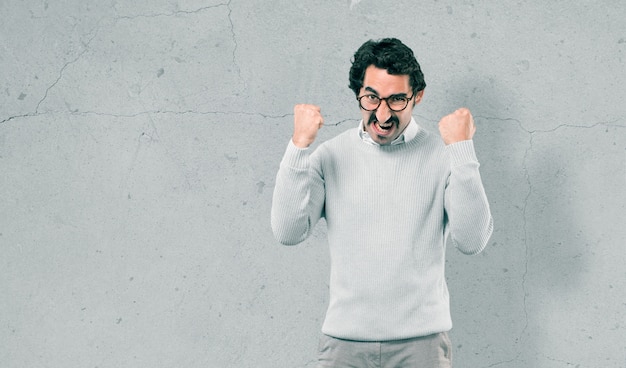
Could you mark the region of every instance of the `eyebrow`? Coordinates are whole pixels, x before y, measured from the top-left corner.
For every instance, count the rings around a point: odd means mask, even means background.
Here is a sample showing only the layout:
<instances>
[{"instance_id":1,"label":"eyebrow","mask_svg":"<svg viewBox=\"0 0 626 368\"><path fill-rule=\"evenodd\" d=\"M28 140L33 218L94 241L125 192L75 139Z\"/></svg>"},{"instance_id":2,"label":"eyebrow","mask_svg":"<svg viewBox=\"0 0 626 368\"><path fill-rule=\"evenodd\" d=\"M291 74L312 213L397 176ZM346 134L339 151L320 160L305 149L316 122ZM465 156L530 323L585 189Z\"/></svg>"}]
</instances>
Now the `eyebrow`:
<instances>
[{"instance_id":1,"label":"eyebrow","mask_svg":"<svg viewBox=\"0 0 626 368\"><path fill-rule=\"evenodd\" d=\"M374 89L368 86L364 88L366 91L371 92L377 95L378 96L380 96L378 92ZM409 95L406 93L397 93L389 96L389 97L396 96L401 96L405 97Z\"/></svg>"},{"instance_id":2,"label":"eyebrow","mask_svg":"<svg viewBox=\"0 0 626 368\"><path fill-rule=\"evenodd\" d=\"M369 87L365 87L365 90L373 93L377 95L379 95L379 93L374 89L368 86Z\"/></svg>"}]
</instances>

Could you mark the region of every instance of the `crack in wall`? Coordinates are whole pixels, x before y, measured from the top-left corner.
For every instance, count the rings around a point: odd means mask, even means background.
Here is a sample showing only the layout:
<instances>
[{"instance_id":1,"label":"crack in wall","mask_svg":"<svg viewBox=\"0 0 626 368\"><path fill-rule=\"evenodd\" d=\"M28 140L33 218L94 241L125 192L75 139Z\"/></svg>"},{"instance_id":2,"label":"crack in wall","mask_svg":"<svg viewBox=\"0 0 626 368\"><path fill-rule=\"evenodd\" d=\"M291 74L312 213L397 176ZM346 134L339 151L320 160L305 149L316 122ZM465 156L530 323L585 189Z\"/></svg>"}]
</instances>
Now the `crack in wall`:
<instances>
[{"instance_id":1,"label":"crack in wall","mask_svg":"<svg viewBox=\"0 0 626 368\"><path fill-rule=\"evenodd\" d=\"M34 112L23 114L11 116L0 121L0 124L7 123L13 120L24 118L33 117L38 116L43 114L39 112L40 107L45 101L48 97L49 93L61 80L66 69L71 65L77 62L82 58L85 53L89 51L89 47L91 43L97 35L100 29L100 24L103 19L102 18L96 22L96 27L92 30L93 34L87 41L82 43L84 48L74 59L67 62L62 66L58 74L58 77L46 88L43 96L38 102L35 108ZM76 28L76 25L73 27Z\"/></svg>"},{"instance_id":2,"label":"crack in wall","mask_svg":"<svg viewBox=\"0 0 626 368\"><path fill-rule=\"evenodd\" d=\"M165 115L169 114L176 115L185 115L189 114L204 115L241 115L255 117L260 117L264 119L281 119L294 116L293 113L284 114L280 115L276 114L266 114L257 112L233 111L204 111L186 110L182 111L166 110L152 110L150 111L144 111L132 114L115 114L90 111L78 111L70 112L71 115L75 115L84 116L91 115L120 118L132 118L147 115L157 115L161 114ZM332 123L326 122L325 121L324 126L335 127L341 126L343 123L352 122L358 123L361 119L349 118L344 119L337 119L337 121Z\"/></svg>"},{"instance_id":3,"label":"crack in wall","mask_svg":"<svg viewBox=\"0 0 626 368\"><path fill-rule=\"evenodd\" d=\"M233 111L207 111L185 110L180 111L170 110L151 110L130 114L116 114L91 111L76 111L68 112L72 115L77 115L84 116L88 115L105 116L120 118L132 118L144 115L156 115L160 114L167 115L167 114L180 115L194 114L199 115L241 115L254 117L259 116L265 119L280 119L294 116L293 113L284 114L280 115L276 114L266 114L257 112ZM326 122L325 121L324 126L329 126L336 127L348 122L359 122L361 119L349 118L345 118L332 123Z\"/></svg>"},{"instance_id":4,"label":"crack in wall","mask_svg":"<svg viewBox=\"0 0 626 368\"><path fill-rule=\"evenodd\" d=\"M522 167L527 187L527 192L525 196L522 208L524 245L524 258L523 271L521 277L521 290L523 294L522 304L523 308L524 323L515 342L522 346L514 357L509 360L497 362L486 367L495 367L509 364L515 361L519 361L524 353L523 344L530 324L528 300L529 294L528 282L530 253L529 230L528 225L530 200L534 191L533 182L529 166L529 159L534 147L534 138L541 133L550 134L564 128L581 129L592 129L600 126L625 128L626 126L620 123L624 118L617 118L607 121L599 122L588 125L566 124L560 124L553 128L542 130L538 129L532 130L525 128L521 121L513 118L502 118L482 116L475 116L475 119L496 120L516 123L521 130L527 134L528 140L527 145L522 162Z\"/></svg>"},{"instance_id":5,"label":"crack in wall","mask_svg":"<svg viewBox=\"0 0 626 368\"><path fill-rule=\"evenodd\" d=\"M194 115L241 115L255 117L255 116L267 119L280 119L294 116L294 113L282 114L266 114L258 112L232 111L210 111L182 110L178 111L174 110L148 110L127 114L118 114L106 112L92 111L70 111L61 114L66 114L78 116L87 116L91 115L118 118L133 118L148 115ZM337 127L349 122L359 123L360 119L352 118L339 118L332 122L325 122L323 126L333 127ZM0 124L18 119L52 114L52 112L42 113L37 112L33 113L11 116L1 121Z\"/></svg>"},{"instance_id":6,"label":"crack in wall","mask_svg":"<svg viewBox=\"0 0 626 368\"><path fill-rule=\"evenodd\" d=\"M520 122L520 128L526 132L532 135L539 133L552 133L562 128L587 129L592 129L601 126L622 127L620 128L626 127L626 125L617 124L624 118L617 118L610 121L600 122L589 125L562 124L559 125L551 129L541 130L529 130L523 127L523 126Z\"/></svg>"},{"instance_id":7,"label":"crack in wall","mask_svg":"<svg viewBox=\"0 0 626 368\"><path fill-rule=\"evenodd\" d=\"M526 149L522 163L523 170L528 187L528 191L525 198L522 212L523 220L524 246L525 255L524 264L524 271L522 275L523 308L524 316L524 326L520 332L517 342L521 343L528 328L529 324L527 298L529 294L527 288L527 280L529 261L528 227L527 212L529 200L533 192L533 188L527 163L528 157L533 148L533 142L534 134L529 133L528 147ZM519 351L516 360L520 357L522 351Z\"/></svg>"},{"instance_id":8,"label":"crack in wall","mask_svg":"<svg viewBox=\"0 0 626 368\"><path fill-rule=\"evenodd\" d=\"M225 4L228 9L228 19L231 27L230 27L232 38L234 45L232 56L232 60L233 64L237 70L238 77L242 83L244 89L248 88L245 80L241 74L241 69L237 62L236 56L237 48L238 50L238 45L236 37L234 23L232 19L232 15L233 9L231 8L231 4L232 0L229 0L227 4Z\"/></svg>"},{"instance_id":9,"label":"crack in wall","mask_svg":"<svg viewBox=\"0 0 626 368\"><path fill-rule=\"evenodd\" d=\"M520 332L516 342L522 343L529 326L528 298L529 292L527 285L527 278L529 271L530 245L528 239L529 235L528 222L528 214L529 202L534 190L529 168L528 163L529 156L533 150L533 145L534 139L537 134L546 133L546 134L553 133L562 128L583 129L592 129L601 126L609 127L626 128L626 125L618 124L624 118L618 118L608 121L596 123L589 125L561 124L553 128L544 130L530 130L525 128L521 121L510 118L509 119L496 119L499 120L515 121L521 130L528 134L528 145L525 151L522 163L522 167L528 188L522 209L525 258L521 284L523 296L524 325ZM492 367L513 362L519 360L523 352L521 348L513 359L492 364L487 367ZM488 119L495 119L497 118L485 118ZM566 362L572 365L572 363Z\"/></svg>"},{"instance_id":10,"label":"crack in wall","mask_svg":"<svg viewBox=\"0 0 626 368\"><path fill-rule=\"evenodd\" d=\"M35 114L38 114L41 104L47 99L49 91L57 85L62 78L63 76L64 71L68 68L68 66L78 61L87 50L88 49L84 49L75 59L65 63L59 72L57 78L50 86L45 89L44 95L41 99L37 104L35 108Z\"/></svg>"},{"instance_id":11,"label":"crack in wall","mask_svg":"<svg viewBox=\"0 0 626 368\"><path fill-rule=\"evenodd\" d=\"M522 208L523 227L524 241L523 239L524 249L524 265L523 272L521 276L521 288L523 295L522 303L524 316L524 324L516 340L516 344L521 344L529 325L529 318L527 300L528 295L527 284L527 280L529 260L528 227L527 229L527 212L529 200L533 192L533 188L531 179L527 164L529 155L533 148L533 133L525 128L520 120L512 118L503 118L483 116L474 116L475 120L481 119L502 121L515 123L522 131L528 134L528 141L522 162L522 167L528 188ZM487 366L489 368L509 364L515 361L519 361L524 350L520 349L515 356L511 359L494 363Z\"/></svg>"},{"instance_id":12,"label":"crack in wall","mask_svg":"<svg viewBox=\"0 0 626 368\"><path fill-rule=\"evenodd\" d=\"M74 111L62 112L59 114L65 114L79 116L88 116L92 115L105 117L120 118L133 118L148 115L194 115L240 115L256 117L260 117L266 119L278 119L293 116L293 113L280 115L275 115L269 114L238 111L206 111L184 110L180 111L170 110L150 110L129 114L117 114L104 112L90 111ZM33 113L11 116L1 121L0 124L14 120L25 118L55 114L52 112L48 112L46 113ZM338 125L342 123L353 119L346 119L330 125Z\"/></svg>"},{"instance_id":13,"label":"crack in wall","mask_svg":"<svg viewBox=\"0 0 626 368\"><path fill-rule=\"evenodd\" d=\"M195 14L212 9L225 6L228 10L228 19L230 26L230 30L234 46L232 54L232 61L236 69L237 75L245 90L247 84L241 74L241 69L237 62L236 55L238 48L235 31L235 26L232 17L233 10L231 6L232 0L227 1L229 2L210 6L203 7L193 10L179 10L168 13L140 14L130 16L119 16L113 19L116 22L122 19L129 19L163 17L175 16L181 14ZM97 23L92 35L87 42L83 43L84 49L74 58L63 65L58 73L57 77L45 90L42 98L37 103L34 112L18 115L10 116L0 121L0 124L7 123L13 120L42 115L40 111L41 105L47 100L51 90L61 81L67 68L79 61L89 50L89 46L99 32L101 23L104 18L102 18ZM153 111L139 113L131 116L136 116L148 113L163 113L160 111ZM99 114L104 115L123 117L122 115L108 114ZM186 111L181 113L193 112L191 111Z\"/></svg>"},{"instance_id":14,"label":"crack in wall","mask_svg":"<svg viewBox=\"0 0 626 368\"><path fill-rule=\"evenodd\" d=\"M325 126L329 126L336 127L341 125L347 122L354 122L358 123L361 119L347 118L349 119L346 119L340 120L335 123L329 123L325 122L324 125ZM294 115L292 114L291 114L292 116Z\"/></svg>"},{"instance_id":15,"label":"crack in wall","mask_svg":"<svg viewBox=\"0 0 626 368\"><path fill-rule=\"evenodd\" d=\"M505 364L511 363L519 359L519 353L518 356L516 358L504 361L494 363L487 366L484 368L490 368L499 366Z\"/></svg>"},{"instance_id":16,"label":"crack in wall","mask_svg":"<svg viewBox=\"0 0 626 368\"><path fill-rule=\"evenodd\" d=\"M169 17L184 14L195 14L212 9L222 7L226 7L228 11L228 21L230 25L230 30L234 46L232 54L232 62L236 69L239 78L245 89L246 83L241 74L241 69L237 62L236 54L238 49L238 43L236 38L235 27L232 17L233 9L231 6L232 0L227 1L229 2L199 8L195 10L179 10L167 13L140 14L129 16L119 16L115 19L131 19L129 20L141 18Z\"/></svg>"},{"instance_id":17,"label":"crack in wall","mask_svg":"<svg viewBox=\"0 0 626 368\"><path fill-rule=\"evenodd\" d=\"M549 356L545 355L542 356L544 357L551 361L567 364L565 365L569 366L573 366L577 368L581 367L580 366L580 364L574 363L567 361L553 358Z\"/></svg>"},{"instance_id":18,"label":"crack in wall","mask_svg":"<svg viewBox=\"0 0 626 368\"><path fill-rule=\"evenodd\" d=\"M225 6L229 6L230 2L228 3L224 3L208 6L202 7L195 10L178 10L166 13L159 13L128 15L118 15L115 19L128 19L130 20L140 18L148 18L165 17L169 17L178 15L183 14L196 14L207 10ZM118 8L115 8L116 13Z\"/></svg>"},{"instance_id":19,"label":"crack in wall","mask_svg":"<svg viewBox=\"0 0 626 368\"><path fill-rule=\"evenodd\" d=\"M100 26L101 19L97 24L92 36L89 38L87 42L83 43L84 49L74 59L67 62L63 65L59 72L56 80L45 90L44 95L40 101L36 105L34 114L37 115L39 114L39 109L42 103L46 100L51 89L52 89L59 83L62 78L65 71L69 66L79 61L85 53L89 51L89 47L90 43L94 40L98 33Z\"/></svg>"},{"instance_id":20,"label":"crack in wall","mask_svg":"<svg viewBox=\"0 0 626 368\"><path fill-rule=\"evenodd\" d=\"M83 43L84 50L77 55L74 59L67 62L62 66L55 81L50 85L46 89L43 96L39 101L36 106L34 112L18 115L10 116L0 121L0 124L7 123L13 120L24 118L33 117L38 116L43 114L39 112L39 108L45 101L48 97L49 92L59 83L62 78L65 71L69 66L79 61L86 52L89 51L89 47L90 43L94 40L98 33L102 19L97 22L96 27L93 32L93 35L87 40L89 41Z\"/></svg>"},{"instance_id":21,"label":"crack in wall","mask_svg":"<svg viewBox=\"0 0 626 368\"><path fill-rule=\"evenodd\" d=\"M196 14L205 11L221 7L226 7L228 11L228 21L230 25L230 32L232 36L233 47L232 56L232 62L236 70L238 77L242 84L244 89L247 88L247 84L241 73L241 68L238 64L236 54L239 46L236 38L235 27L232 17L233 9L231 6L232 0L227 1L229 2L199 8L195 10L179 10L167 13L139 14L136 15L118 16L116 20L124 19L133 20L131 19L144 18L169 17L183 14L187 15L192 14Z\"/></svg>"},{"instance_id":22,"label":"crack in wall","mask_svg":"<svg viewBox=\"0 0 626 368\"><path fill-rule=\"evenodd\" d=\"M13 120L24 118L33 117L38 115L40 114L33 113L29 113L27 114L26 114L11 116L1 121L0 120L0 124L7 123Z\"/></svg>"},{"instance_id":23,"label":"crack in wall","mask_svg":"<svg viewBox=\"0 0 626 368\"><path fill-rule=\"evenodd\" d=\"M91 115L120 118L132 118L147 115L240 115L256 117L257 116L268 119L277 119L292 116L294 114L272 115L268 114L239 111L207 111L185 110L178 111L172 110L149 110L147 111L143 111L131 114L118 114L90 111L78 111L68 112L72 115L84 116Z\"/></svg>"}]
</instances>

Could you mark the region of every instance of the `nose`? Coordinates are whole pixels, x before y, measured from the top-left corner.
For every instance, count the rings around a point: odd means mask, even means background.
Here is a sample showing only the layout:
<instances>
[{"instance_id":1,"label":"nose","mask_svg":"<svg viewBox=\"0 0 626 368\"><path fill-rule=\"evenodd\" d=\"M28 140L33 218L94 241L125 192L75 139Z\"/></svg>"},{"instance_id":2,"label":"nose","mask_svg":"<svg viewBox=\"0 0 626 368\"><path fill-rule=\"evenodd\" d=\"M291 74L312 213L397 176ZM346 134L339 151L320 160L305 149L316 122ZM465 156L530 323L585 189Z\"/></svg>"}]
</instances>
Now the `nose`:
<instances>
[{"instance_id":1,"label":"nose","mask_svg":"<svg viewBox=\"0 0 626 368\"><path fill-rule=\"evenodd\" d=\"M375 113L378 121L383 123L387 121L391 116L391 110L390 110L386 100L382 100L380 104Z\"/></svg>"}]
</instances>

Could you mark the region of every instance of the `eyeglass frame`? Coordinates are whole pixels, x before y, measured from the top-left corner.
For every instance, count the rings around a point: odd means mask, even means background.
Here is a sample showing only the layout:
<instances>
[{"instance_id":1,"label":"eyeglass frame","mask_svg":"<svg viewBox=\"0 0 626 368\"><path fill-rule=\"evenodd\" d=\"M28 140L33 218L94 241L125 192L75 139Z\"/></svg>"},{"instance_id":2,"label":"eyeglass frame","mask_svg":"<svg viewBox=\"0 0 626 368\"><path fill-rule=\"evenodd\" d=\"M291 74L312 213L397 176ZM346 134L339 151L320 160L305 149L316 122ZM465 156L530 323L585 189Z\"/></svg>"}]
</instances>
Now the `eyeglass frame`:
<instances>
[{"instance_id":1,"label":"eyeglass frame","mask_svg":"<svg viewBox=\"0 0 626 368\"><path fill-rule=\"evenodd\" d=\"M410 97L400 96L403 94L394 94L389 96L385 98L380 97L373 93L369 93L371 94L366 94L356 98L361 108L366 111L376 111L380 106L383 100L384 100L390 110L394 112L400 112L406 109L410 101L415 97L415 93ZM373 109L367 109L362 106L361 99L368 96L372 96L378 98L379 102L377 106ZM393 109L389 104L388 100L392 98L397 98L400 97L406 99L405 104L403 108L398 110Z\"/></svg>"}]
</instances>

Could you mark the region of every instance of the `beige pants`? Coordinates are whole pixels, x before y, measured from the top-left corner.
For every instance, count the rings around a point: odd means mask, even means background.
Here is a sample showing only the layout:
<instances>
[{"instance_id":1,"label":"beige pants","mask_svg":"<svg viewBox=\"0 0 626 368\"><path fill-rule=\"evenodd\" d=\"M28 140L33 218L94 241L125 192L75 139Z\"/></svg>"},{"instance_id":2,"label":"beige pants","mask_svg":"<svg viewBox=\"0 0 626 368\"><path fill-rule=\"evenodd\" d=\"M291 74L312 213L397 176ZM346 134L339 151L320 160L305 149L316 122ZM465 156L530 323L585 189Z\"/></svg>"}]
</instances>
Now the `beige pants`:
<instances>
[{"instance_id":1,"label":"beige pants","mask_svg":"<svg viewBox=\"0 0 626 368\"><path fill-rule=\"evenodd\" d=\"M320 336L319 349L319 355L317 368L326 368L330 367L337 368L451 368L451 345L447 332L404 340L377 342L364 342L344 340L324 335Z\"/></svg>"}]
</instances>

